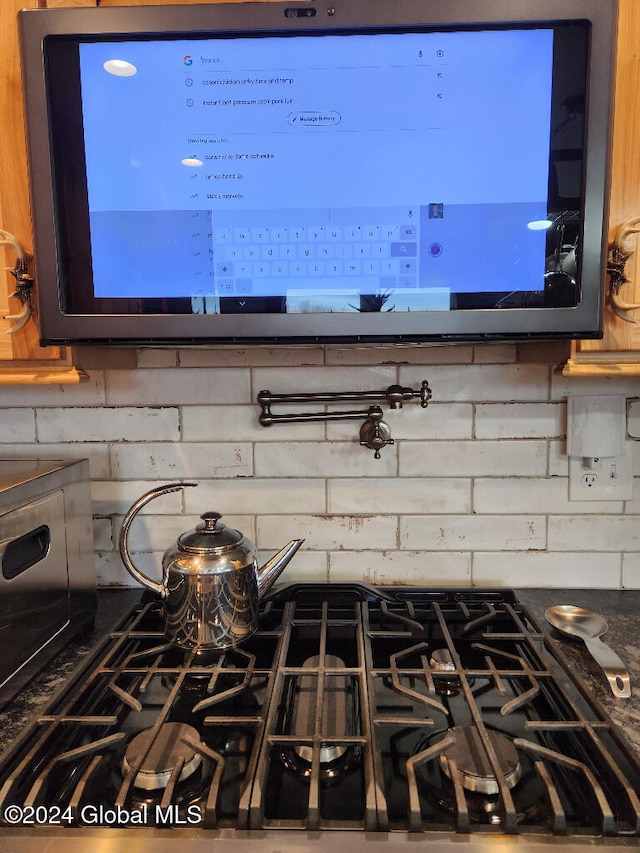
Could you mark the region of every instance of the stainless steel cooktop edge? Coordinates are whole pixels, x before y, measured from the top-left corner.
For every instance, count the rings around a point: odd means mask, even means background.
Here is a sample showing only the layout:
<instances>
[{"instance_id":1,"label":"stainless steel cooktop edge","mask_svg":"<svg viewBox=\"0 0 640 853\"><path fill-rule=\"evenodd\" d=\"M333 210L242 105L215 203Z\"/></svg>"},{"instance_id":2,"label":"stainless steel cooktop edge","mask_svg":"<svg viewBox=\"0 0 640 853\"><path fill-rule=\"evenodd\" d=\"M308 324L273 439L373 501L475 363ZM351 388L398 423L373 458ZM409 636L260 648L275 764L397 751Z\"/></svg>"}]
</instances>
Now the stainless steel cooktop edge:
<instances>
[{"instance_id":1,"label":"stainless steel cooktop edge","mask_svg":"<svg viewBox=\"0 0 640 853\"><path fill-rule=\"evenodd\" d=\"M253 853L282 853L286 850L295 853L314 853L330 849L332 853L411 853L415 846L427 844L430 853L539 853L543 850L561 850L565 853L593 853L599 849L608 853L625 853L638 847L638 838L621 839L513 836L489 834L483 837L460 834L355 832L343 831L319 832L267 830L255 831L136 828L113 829L104 828L73 830L43 828L29 829L23 827L3 830L0 848L4 853L40 853L44 849L49 853L85 853L89 845L93 853L110 853L125 846L128 853L175 853L177 843L183 853L246 853L249 844Z\"/></svg>"}]
</instances>

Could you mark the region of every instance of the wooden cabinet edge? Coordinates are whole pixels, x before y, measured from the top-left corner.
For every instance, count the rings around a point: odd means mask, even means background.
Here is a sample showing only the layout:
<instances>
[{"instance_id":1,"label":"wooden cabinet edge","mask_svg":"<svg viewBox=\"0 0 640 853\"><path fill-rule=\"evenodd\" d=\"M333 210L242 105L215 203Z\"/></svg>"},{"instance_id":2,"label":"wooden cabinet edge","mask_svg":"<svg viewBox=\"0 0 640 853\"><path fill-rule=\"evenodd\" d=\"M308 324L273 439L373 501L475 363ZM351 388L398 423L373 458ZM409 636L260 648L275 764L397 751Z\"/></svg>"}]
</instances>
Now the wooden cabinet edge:
<instances>
[{"instance_id":1,"label":"wooden cabinet edge","mask_svg":"<svg viewBox=\"0 0 640 853\"><path fill-rule=\"evenodd\" d=\"M25 154L26 148L22 102L20 65L17 59L18 51L17 13L20 8L41 6L44 0L4 0L0 5L0 78L2 85L0 96L0 214L0 227L17 237L29 257L32 252L32 234L28 198L28 180ZM85 371L74 368L70 362L68 349L63 347L40 347L36 323L38 282L36 277L34 316L25 327L11 336L5 335L11 323L4 319L4 315L18 311L22 305L8 296L16 286L2 270L0 308L0 384L14 384L39 382L79 382ZM12 250L1 248L0 253L0 267L13 269L16 257Z\"/></svg>"},{"instance_id":2,"label":"wooden cabinet edge","mask_svg":"<svg viewBox=\"0 0 640 853\"><path fill-rule=\"evenodd\" d=\"M0 366L0 386L13 385L77 384L88 380L89 376L84 370L71 366L60 367L50 366L42 366L31 364L27 364L23 366Z\"/></svg>"},{"instance_id":3,"label":"wooden cabinet edge","mask_svg":"<svg viewBox=\"0 0 640 853\"><path fill-rule=\"evenodd\" d=\"M627 361L623 360L625 353L611 353L607 359L606 354L600 353L592 360L585 359L575 360L571 357L559 370L562 376L570 378L599 377L627 377L640 376L640 364L638 353L630 354Z\"/></svg>"},{"instance_id":4,"label":"wooden cabinet edge","mask_svg":"<svg viewBox=\"0 0 640 853\"><path fill-rule=\"evenodd\" d=\"M615 101L609 218L609 237L612 241L619 226L640 214L640 159L636 142L640 125L640 62L638 58L638 36L640 32L640 4L634 0L619 0L618 31L618 51L616 63ZM603 338L599 341L574 342L570 357L562 369L562 374L567 377L602 376L640 376L640 360L639 337L632 324L628 324L617 318L607 306L605 310ZM634 303L640 301L640 282L636 283L636 255L631 258L625 273L629 280L624 289L625 301Z\"/></svg>"}]
</instances>

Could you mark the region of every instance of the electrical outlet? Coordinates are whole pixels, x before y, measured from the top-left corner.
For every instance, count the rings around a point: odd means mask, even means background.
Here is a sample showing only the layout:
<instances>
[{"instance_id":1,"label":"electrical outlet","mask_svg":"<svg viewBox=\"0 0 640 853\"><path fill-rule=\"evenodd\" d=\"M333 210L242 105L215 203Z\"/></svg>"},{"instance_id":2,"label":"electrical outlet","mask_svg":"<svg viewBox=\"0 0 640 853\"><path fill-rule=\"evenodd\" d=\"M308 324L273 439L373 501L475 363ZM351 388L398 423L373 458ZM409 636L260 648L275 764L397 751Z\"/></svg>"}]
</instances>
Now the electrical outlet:
<instances>
[{"instance_id":1,"label":"electrical outlet","mask_svg":"<svg viewBox=\"0 0 640 853\"><path fill-rule=\"evenodd\" d=\"M624 446L624 456L612 457L602 457L595 460L590 460L590 463L597 462L598 468L586 468L583 463L583 459L578 457L569 457L569 501L619 501L633 499L633 442L627 441Z\"/></svg>"},{"instance_id":2,"label":"electrical outlet","mask_svg":"<svg viewBox=\"0 0 640 853\"><path fill-rule=\"evenodd\" d=\"M586 488L590 488L597 487L599 479L597 474L590 473L588 474L583 474L581 480L581 485Z\"/></svg>"}]
</instances>

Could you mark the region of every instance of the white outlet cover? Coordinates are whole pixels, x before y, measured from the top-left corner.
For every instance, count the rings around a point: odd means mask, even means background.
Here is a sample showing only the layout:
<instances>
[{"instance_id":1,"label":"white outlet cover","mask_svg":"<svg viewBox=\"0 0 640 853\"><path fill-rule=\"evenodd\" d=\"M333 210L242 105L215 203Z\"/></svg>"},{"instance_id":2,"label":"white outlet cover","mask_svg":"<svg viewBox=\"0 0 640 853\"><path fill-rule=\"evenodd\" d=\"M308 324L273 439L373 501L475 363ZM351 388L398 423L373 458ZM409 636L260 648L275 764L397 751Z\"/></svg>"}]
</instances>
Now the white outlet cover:
<instances>
[{"instance_id":1,"label":"white outlet cover","mask_svg":"<svg viewBox=\"0 0 640 853\"><path fill-rule=\"evenodd\" d=\"M621 501L633 499L633 442L627 440L624 444L624 456L603 457L599 468L588 468L584 466L582 458L569 457L569 501Z\"/></svg>"}]
</instances>

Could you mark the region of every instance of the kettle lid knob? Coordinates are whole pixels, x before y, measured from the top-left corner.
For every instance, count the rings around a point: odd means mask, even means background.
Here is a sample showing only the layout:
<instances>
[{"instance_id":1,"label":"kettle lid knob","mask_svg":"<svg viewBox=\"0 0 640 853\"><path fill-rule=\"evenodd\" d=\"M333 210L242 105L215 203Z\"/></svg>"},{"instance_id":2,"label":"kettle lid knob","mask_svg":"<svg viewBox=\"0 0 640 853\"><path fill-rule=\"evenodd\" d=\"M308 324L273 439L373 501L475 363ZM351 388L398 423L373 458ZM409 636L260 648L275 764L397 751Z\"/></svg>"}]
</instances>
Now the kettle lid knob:
<instances>
[{"instance_id":1,"label":"kettle lid knob","mask_svg":"<svg viewBox=\"0 0 640 853\"><path fill-rule=\"evenodd\" d=\"M204 526L199 526L199 530L203 533L213 533L220 532L216 530L216 526L220 518L222 518L222 514L214 511L209 511L202 514L200 518L205 522Z\"/></svg>"},{"instance_id":2,"label":"kettle lid knob","mask_svg":"<svg viewBox=\"0 0 640 853\"><path fill-rule=\"evenodd\" d=\"M251 544L244 537L242 533L227 526L220 521L222 514L214 511L207 511L200 516L202 520L195 528L180 535L177 544L180 550L201 554L217 554L226 553L236 548L243 540L247 545Z\"/></svg>"}]
</instances>

